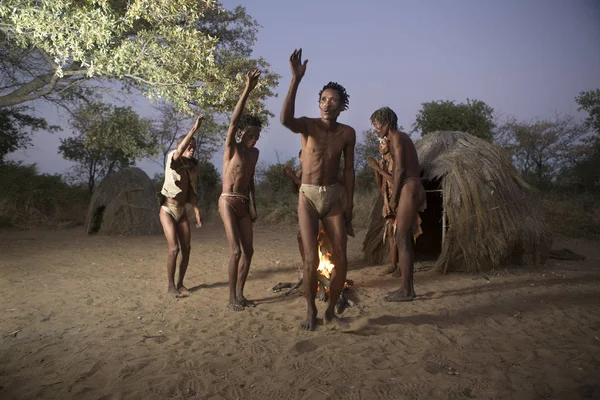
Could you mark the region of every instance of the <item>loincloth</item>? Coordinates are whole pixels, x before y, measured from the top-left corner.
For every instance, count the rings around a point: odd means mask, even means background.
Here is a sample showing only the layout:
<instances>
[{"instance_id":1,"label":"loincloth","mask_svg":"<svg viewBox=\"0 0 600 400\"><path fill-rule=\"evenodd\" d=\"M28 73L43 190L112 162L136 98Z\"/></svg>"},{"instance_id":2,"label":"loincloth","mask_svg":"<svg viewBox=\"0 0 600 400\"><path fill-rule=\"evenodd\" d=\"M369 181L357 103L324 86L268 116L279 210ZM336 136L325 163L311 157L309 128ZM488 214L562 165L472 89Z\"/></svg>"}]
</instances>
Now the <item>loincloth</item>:
<instances>
[{"instance_id":1,"label":"loincloth","mask_svg":"<svg viewBox=\"0 0 600 400\"><path fill-rule=\"evenodd\" d=\"M335 184L326 186L322 186L306 184L302 184L300 187L300 191L305 197L316 213L319 219L321 219L327 215L335 204L340 204L342 211L344 211L346 204L346 194L345 189L343 186Z\"/></svg>"},{"instance_id":2,"label":"loincloth","mask_svg":"<svg viewBox=\"0 0 600 400\"><path fill-rule=\"evenodd\" d=\"M165 210L166 213L172 216L176 223L180 221L180 219L184 216L186 212L185 207L184 205L177 205L166 201L162 204L161 208Z\"/></svg>"},{"instance_id":3,"label":"loincloth","mask_svg":"<svg viewBox=\"0 0 600 400\"><path fill-rule=\"evenodd\" d=\"M249 215L249 200L248 196L238 193L229 193L225 192L220 195L219 204L220 208L225 207L234 212L237 217L241 218Z\"/></svg>"}]
</instances>

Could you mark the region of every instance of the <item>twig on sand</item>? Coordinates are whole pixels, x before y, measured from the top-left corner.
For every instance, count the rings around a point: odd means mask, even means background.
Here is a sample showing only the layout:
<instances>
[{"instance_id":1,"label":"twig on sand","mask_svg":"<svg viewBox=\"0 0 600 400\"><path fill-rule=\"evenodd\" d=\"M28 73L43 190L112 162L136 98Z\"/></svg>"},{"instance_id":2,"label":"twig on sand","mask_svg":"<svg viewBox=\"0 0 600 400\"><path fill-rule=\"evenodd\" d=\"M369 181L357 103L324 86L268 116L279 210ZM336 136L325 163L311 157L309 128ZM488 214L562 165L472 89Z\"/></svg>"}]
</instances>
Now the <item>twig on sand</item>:
<instances>
[{"instance_id":1,"label":"twig on sand","mask_svg":"<svg viewBox=\"0 0 600 400\"><path fill-rule=\"evenodd\" d=\"M576 361L580 359L588 353L584 353L582 354L574 359L573 358L572 362Z\"/></svg>"},{"instance_id":2,"label":"twig on sand","mask_svg":"<svg viewBox=\"0 0 600 400\"><path fill-rule=\"evenodd\" d=\"M17 335L21 330L22 329L18 329L3 336L3 338L10 337L8 336L13 336L13 337Z\"/></svg>"},{"instance_id":3,"label":"twig on sand","mask_svg":"<svg viewBox=\"0 0 600 400\"><path fill-rule=\"evenodd\" d=\"M163 338L166 336L164 335L143 335L142 340L136 343L144 343L145 345L145 341L148 339L152 339Z\"/></svg>"},{"instance_id":4,"label":"twig on sand","mask_svg":"<svg viewBox=\"0 0 600 400\"><path fill-rule=\"evenodd\" d=\"M321 392L321 393L326 395L329 396L329 393L322 390L318 388L315 389L320 392Z\"/></svg>"},{"instance_id":5,"label":"twig on sand","mask_svg":"<svg viewBox=\"0 0 600 400\"><path fill-rule=\"evenodd\" d=\"M62 383L65 381L57 381L57 382L45 384L41 385L44 387L45 386L50 386Z\"/></svg>"}]
</instances>

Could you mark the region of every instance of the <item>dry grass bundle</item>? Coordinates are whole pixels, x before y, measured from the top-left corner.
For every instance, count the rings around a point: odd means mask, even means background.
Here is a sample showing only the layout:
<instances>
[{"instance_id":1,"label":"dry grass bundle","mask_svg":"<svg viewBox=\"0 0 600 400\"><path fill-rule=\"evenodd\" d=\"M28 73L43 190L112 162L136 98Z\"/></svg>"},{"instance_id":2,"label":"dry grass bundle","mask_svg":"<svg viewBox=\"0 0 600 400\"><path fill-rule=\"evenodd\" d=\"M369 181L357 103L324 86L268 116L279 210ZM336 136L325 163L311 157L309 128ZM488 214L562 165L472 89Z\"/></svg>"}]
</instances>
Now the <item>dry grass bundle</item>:
<instances>
[{"instance_id":1,"label":"dry grass bundle","mask_svg":"<svg viewBox=\"0 0 600 400\"><path fill-rule=\"evenodd\" d=\"M128 168L109 175L97 187L94 192L88 209L86 229L88 233L97 233L103 235L146 235L161 234L162 230L159 219L159 206L154 187L148 175L139 168Z\"/></svg>"},{"instance_id":2,"label":"dry grass bundle","mask_svg":"<svg viewBox=\"0 0 600 400\"><path fill-rule=\"evenodd\" d=\"M382 215L383 203L383 197L377 193L378 195L376 199L371 203L372 205L369 217L370 222L368 226L367 232L363 241L363 246L362 250L366 260L371 264L380 265L387 261L389 257L389 244L383 242L383 235L385 228L385 221Z\"/></svg>"},{"instance_id":3,"label":"dry grass bundle","mask_svg":"<svg viewBox=\"0 0 600 400\"><path fill-rule=\"evenodd\" d=\"M435 269L443 272L457 270L473 272L487 270L510 264L539 264L546 259L551 243L551 236L531 189L521 178L511 163L496 145L462 132L434 132L428 134L416 144L424 180L441 182L440 188L443 192L443 205L448 221L446 236Z\"/></svg>"}]
</instances>

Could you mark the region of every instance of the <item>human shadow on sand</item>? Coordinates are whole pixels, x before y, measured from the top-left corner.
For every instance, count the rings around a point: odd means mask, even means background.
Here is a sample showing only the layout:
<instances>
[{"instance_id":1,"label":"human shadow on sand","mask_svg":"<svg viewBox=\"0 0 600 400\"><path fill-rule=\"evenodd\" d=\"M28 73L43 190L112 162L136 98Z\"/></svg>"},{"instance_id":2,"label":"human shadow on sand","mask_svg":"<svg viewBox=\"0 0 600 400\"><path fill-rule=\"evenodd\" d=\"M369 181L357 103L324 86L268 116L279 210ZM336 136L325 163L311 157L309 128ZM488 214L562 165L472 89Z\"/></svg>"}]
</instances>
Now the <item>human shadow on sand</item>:
<instances>
[{"instance_id":1,"label":"human shadow on sand","mask_svg":"<svg viewBox=\"0 0 600 400\"><path fill-rule=\"evenodd\" d=\"M228 286L228 282L216 282L212 283L207 283L199 284L190 288L188 288L189 291L193 293L199 290L204 289L209 289Z\"/></svg>"},{"instance_id":2,"label":"human shadow on sand","mask_svg":"<svg viewBox=\"0 0 600 400\"><path fill-rule=\"evenodd\" d=\"M573 284L588 283L597 280L597 276L592 274L586 274L571 278L563 278L559 277L547 278L531 279L508 282L496 282L483 283L479 285L463 288L454 289L438 292L433 291L423 294L417 296L417 299L422 300L436 299L444 297L456 296L460 296L498 291L503 291L515 289L543 287L549 287L559 285L561 286Z\"/></svg>"},{"instance_id":3,"label":"human shadow on sand","mask_svg":"<svg viewBox=\"0 0 600 400\"><path fill-rule=\"evenodd\" d=\"M363 335L370 335L377 334L380 327L411 324L416 325L434 325L439 327L462 326L467 325L480 318L504 317L521 318L522 313L537 311L549 308L553 309L558 305L564 307L577 307L597 304L600 297L600 291L596 290L579 293L571 293L567 292L557 293L550 293L528 294L514 296L510 299L506 298L500 303L490 303L453 312L448 310L441 303L440 310L436 313L409 315L405 316L391 315L384 315L368 319L363 328L353 333Z\"/></svg>"}]
</instances>

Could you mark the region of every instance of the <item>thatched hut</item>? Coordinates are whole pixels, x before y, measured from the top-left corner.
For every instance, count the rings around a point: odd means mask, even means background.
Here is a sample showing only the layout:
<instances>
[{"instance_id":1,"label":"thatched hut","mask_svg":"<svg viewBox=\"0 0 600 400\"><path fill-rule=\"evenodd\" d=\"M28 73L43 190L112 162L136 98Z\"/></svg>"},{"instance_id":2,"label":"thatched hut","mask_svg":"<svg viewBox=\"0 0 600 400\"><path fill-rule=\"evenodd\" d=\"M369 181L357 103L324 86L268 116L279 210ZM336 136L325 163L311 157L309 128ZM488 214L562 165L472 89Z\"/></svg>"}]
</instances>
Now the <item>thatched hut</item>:
<instances>
[{"instance_id":1,"label":"thatched hut","mask_svg":"<svg viewBox=\"0 0 600 400\"><path fill-rule=\"evenodd\" d=\"M510 161L496 145L463 132L442 132L428 133L416 145L422 170L422 181L427 191L427 210L421 214L423 234L417 239L416 246L417 253L433 253L437 255L436 270L441 272L454 271L482 271L510 265L544 263L551 244L551 235L533 195L532 190L522 179ZM387 246L381 246L379 255L370 255L371 259L383 258ZM367 249L366 238L363 249ZM373 222L374 228L380 224Z\"/></svg>"},{"instance_id":2,"label":"thatched hut","mask_svg":"<svg viewBox=\"0 0 600 400\"><path fill-rule=\"evenodd\" d=\"M88 234L96 233L102 235L146 235L161 234L162 230L159 219L159 206L153 185L147 174L139 168L132 167L108 175L96 188L91 199L87 215L86 230Z\"/></svg>"}]
</instances>

